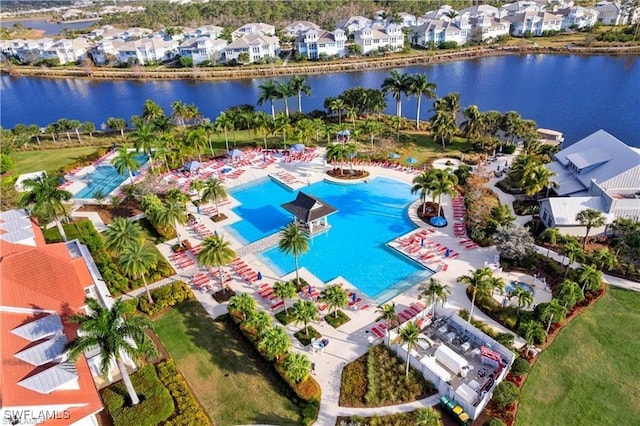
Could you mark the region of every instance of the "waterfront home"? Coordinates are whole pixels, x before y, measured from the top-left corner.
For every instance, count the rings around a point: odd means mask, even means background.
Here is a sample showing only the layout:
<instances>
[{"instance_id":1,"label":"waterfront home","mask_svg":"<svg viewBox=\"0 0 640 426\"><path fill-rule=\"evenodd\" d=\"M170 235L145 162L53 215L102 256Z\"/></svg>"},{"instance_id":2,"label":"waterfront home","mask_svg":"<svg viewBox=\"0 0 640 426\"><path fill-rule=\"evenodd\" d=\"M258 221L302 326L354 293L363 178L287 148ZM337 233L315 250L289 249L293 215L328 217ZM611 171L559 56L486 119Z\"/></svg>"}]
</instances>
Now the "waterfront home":
<instances>
[{"instance_id":1,"label":"waterfront home","mask_svg":"<svg viewBox=\"0 0 640 426\"><path fill-rule=\"evenodd\" d=\"M479 15L468 19L471 26L470 36L469 39L480 42L486 42L509 34L510 26L510 22L503 20L497 19L489 15Z\"/></svg>"},{"instance_id":2,"label":"waterfront home","mask_svg":"<svg viewBox=\"0 0 640 426\"><path fill-rule=\"evenodd\" d=\"M90 49L89 54L93 61L97 65L115 65L118 61L118 54L119 50L125 43L124 41L117 39L106 39L108 40L101 41L97 43Z\"/></svg>"},{"instance_id":3,"label":"waterfront home","mask_svg":"<svg viewBox=\"0 0 640 426\"><path fill-rule=\"evenodd\" d=\"M400 27L409 27L418 25L422 22L418 22L418 20L422 21L422 18L419 18L414 15L408 13L402 12L401 12L396 15L401 19L401 22L397 23Z\"/></svg>"},{"instance_id":4,"label":"waterfront home","mask_svg":"<svg viewBox=\"0 0 640 426\"><path fill-rule=\"evenodd\" d=\"M444 4L439 9L431 11L426 12L422 17L426 20L437 19L441 19L446 18L449 20L454 16L458 14L458 13L452 6Z\"/></svg>"},{"instance_id":5,"label":"waterfront home","mask_svg":"<svg viewBox=\"0 0 640 426\"><path fill-rule=\"evenodd\" d=\"M232 41L235 41L249 35L274 36L275 34L275 26L263 23L248 23L232 32Z\"/></svg>"},{"instance_id":6,"label":"waterfront home","mask_svg":"<svg viewBox=\"0 0 640 426\"><path fill-rule=\"evenodd\" d=\"M512 3L506 4L500 7L502 12L507 14L505 15L511 17L521 14L529 12L535 13L540 12L546 11L547 1L541 4L535 1L518 1Z\"/></svg>"},{"instance_id":7,"label":"waterfront home","mask_svg":"<svg viewBox=\"0 0 640 426\"><path fill-rule=\"evenodd\" d=\"M566 233L576 235L584 234L584 227L579 225L575 218L578 212L587 208L591 208L601 211L607 219L607 223L611 223L615 218L622 217L640 220L640 153L638 149L632 148L605 131L600 130L592 134L555 154L553 162L546 167L554 173L553 180L556 186L553 191L560 196L545 199L540 202L540 218L546 226L559 228ZM604 231L604 228L594 230L594 234Z\"/></svg>"},{"instance_id":8,"label":"waterfront home","mask_svg":"<svg viewBox=\"0 0 640 426\"><path fill-rule=\"evenodd\" d=\"M21 50L26 43L26 40L22 39L14 39L10 40L0 40L0 52L8 56L17 56L17 52Z\"/></svg>"},{"instance_id":9,"label":"waterfront home","mask_svg":"<svg viewBox=\"0 0 640 426\"><path fill-rule=\"evenodd\" d=\"M212 39L216 39L220 38L225 28L219 26L211 25L204 25L199 27L198 27L189 31L184 31L184 38L194 38L207 37Z\"/></svg>"},{"instance_id":10,"label":"waterfront home","mask_svg":"<svg viewBox=\"0 0 640 426\"><path fill-rule=\"evenodd\" d=\"M30 64L42 59L45 50L50 48L54 44L54 40L50 38L42 38L34 40L27 39L16 51L16 57L24 64Z\"/></svg>"},{"instance_id":11,"label":"waterfront home","mask_svg":"<svg viewBox=\"0 0 640 426\"><path fill-rule=\"evenodd\" d=\"M51 46L43 51L41 57L43 59L58 60L61 65L71 63L76 63L87 57L87 52L90 47L89 41L82 37L72 39L60 39Z\"/></svg>"},{"instance_id":12,"label":"waterfront home","mask_svg":"<svg viewBox=\"0 0 640 426\"><path fill-rule=\"evenodd\" d=\"M179 43L175 40L164 40L158 37L155 37L125 42L116 49L115 55L119 63L128 63L132 62L138 64L143 65L151 63L161 63L172 59L175 57Z\"/></svg>"},{"instance_id":13,"label":"waterfront home","mask_svg":"<svg viewBox=\"0 0 640 426\"><path fill-rule=\"evenodd\" d=\"M629 13L629 11L618 2L610 2L604 1L596 4L595 8L598 12L598 21L605 25L623 25L637 22L639 11L637 7Z\"/></svg>"},{"instance_id":14,"label":"waterfront home","mask_svg":"<svg viewBox=\"0 0 640 426\"><path fill-rule=\"evenodd\" d=\"M279 38L275 36L266 36L259 34L249 34L233 41L225 47L225 59L227 62L234 61L250 63L260 62L265 59L278 57L280 50Z\"/></svg>"},{"instance_id":15,"label":"waterfront home","mask_svg":"<svg viewBox=\"0 0 640 426\"><path fill-rule=\"evenodd\" d=\"M400 50L404 47L404 34L401 28L394 24L387 24L386 26L380 27L376 27L370 26L355 32L354 37L354 43L360 47L362 54L366 54L383 50L395 51Z\"/></svg>"},{"instance_id":16,"label":"waterfront home","mask_svg":"<svg viewBox=\"0 0 640 426\"><path fill-rule=\"evenodd\" d=\"M345 45L347 38L345 31L341 29L337 29L331 32L320 29L310 29L305 33L297 37L295 41L295 45L296 53L308 59L316 59L335 56L344 57L346 53L346 49Z\"/></svg>"},{"instance_id":17,"label":"waterfront home","mask_svg":"<svg viewBox=\"0 0 640 426\"><path fill-rule=\"evenodd\" d=\"M116 28L111 25L106 25L95 29L91 31L87 34L87 38L95 40L111 40L119 37L118 35L122 34L124 30Z\"/></svg>"},{"instance_id":18,"label":"waterfront home","mask_svg":"<svg viewBox=\"0 0 640 426\"><path fill-rule=\"evenodd\" d=\"M538 12L528 11L523 13L519 13L506 19L512 22L511 31L511 35L518 37L530 36L541 36L550 32L560 32L563 19L563 16L544 12Z\"/></svg>"},{"instance_id":19,"label":"waterfront home","mask_svg":"<svg viewBox=\"0 0 640 426\"><path fill-rule=\"evenodd\" d=\"M185 57L192 58L194 66L207 61L214 63L218 62L223 56L225 47L227 46L226 40L217 39L213 39L206 37L201 37L193 39L188 39L181 44L178 48L178 52L181 57Z\"/></svg>"},{"instance_id":20,"label":"waterfront home","mask_svg":"<svg viewBox=\"0 0 640 426\"><path fill-rule=\"evenodd\" d=\"M187 27L183 27L177 26L179 27L170 27L164 28L152 33L149 37L159 37L165 40L175 40L181 42L186 38L185 34L193 31L193 28Z\"/></svg>"},{"instance_id":21,"label":"waterfront home","mask_svg":"<svg viewBox=\"0 0 640 426\"><path fill-rule=\"evenodd\" d=\"M554 13L563 17L561 25L561 29L564 31L573 30L580 30L593 27L598 19L598 11L593 8L586 8L579 6L574 6L574 7L562 9L559 9Z\"/></svg>"},{"instance_id":22,"label":"waterfront home","mask_svg":"<svg viewBox=\"0 0 640 426\"><path fill-rule=\"evenodd\" d=\"M349 34L351 34L369 27L373 24L373 20L362 16L351 16L351 17L341 20L336 24L336 28L340 28Z\"/></svg>"},{"instance_id":23,"label":"waterfront home","mask_svg":"<svg viewBox=\"0 0 640 426\"><path fill-rule=\"evenodd\" d=\"M473 6L460 10L459 13L461 15L468 13L470 17L489 16L498 19L502 18L507 16L507 11L490 5L476 5L478 6Z\"/></svg>"},{"instance_id":24,"label":"waterfront home","mask_svg":"<svg viewBox=\"0 0 640 426\"><path fill-rule=\"evenodd\" d=\"M282 32L284 36L294 39L305 34L311 30L321 30L320 26L312 22L308 21L295 21L284 27Z\"/></svg>"},{"instance_id":25,"label":"waterfront home","mask_svg":"<svg viewBox=\"0 0 640 426\"><path fill-rule=\"evenodd\" d=\"M458 45L462 45L466 44L471 31L471 26L467 19L452 21L443 17L443 19L427 19L422 25L411 28L410 38L411 44L427 48L432 47L439 46L447 42L454 42Z\"/></svg>"},{"instance_id":26,"label":"waterfront home","mask_svg":"<svg viewBox=\"0 0 640 426\"><path fill-rule=\"evenodd\" d=\"M2 398L0 402L0 417L12 424L23 423L27 414L32 421L39 416L57 416L56 424L96 425L96 414L104 408L93 379L100 373L100 356L94 352L72 361L63 356L65 344L76 337L76 328L68 323L69 315L85 312L85 297L93 297L105 306L111 306L113 302L105 284L96 268L87 247L75 240L65 243L46 244L40 226L22 209L0 212L0 247L3 255L0 271L0 350ZM125 354L121 354L129 367L135 370L135 363ZM113 361L110 372L118 369Z\"/></svg>"}]
</instances>

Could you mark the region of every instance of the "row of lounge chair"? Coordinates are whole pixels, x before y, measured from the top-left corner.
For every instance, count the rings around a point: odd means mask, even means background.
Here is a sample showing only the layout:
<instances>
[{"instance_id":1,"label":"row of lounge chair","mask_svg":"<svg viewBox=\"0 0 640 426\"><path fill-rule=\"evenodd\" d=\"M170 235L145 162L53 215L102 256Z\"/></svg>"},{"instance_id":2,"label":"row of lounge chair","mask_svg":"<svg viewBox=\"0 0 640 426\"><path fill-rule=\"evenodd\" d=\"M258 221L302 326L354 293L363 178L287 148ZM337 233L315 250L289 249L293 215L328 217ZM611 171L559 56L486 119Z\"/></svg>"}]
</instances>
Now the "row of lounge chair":
<instances>
[{"instance_id":1,"label":"row of lounge chair","mask_svg":"<svg viewBox=\"0 0 640 426\"><path fill-rule=\"evenodd\" d=\"M398 318L397 325L399 326L411 320L426 308L422 303L418 302L414 302L407 308L397 313ZM375 336L379 339L384 338L385 334L388 330L388 326L385 322L380 322L372 327L369 331Z\"/></svg>"}]
</instances>

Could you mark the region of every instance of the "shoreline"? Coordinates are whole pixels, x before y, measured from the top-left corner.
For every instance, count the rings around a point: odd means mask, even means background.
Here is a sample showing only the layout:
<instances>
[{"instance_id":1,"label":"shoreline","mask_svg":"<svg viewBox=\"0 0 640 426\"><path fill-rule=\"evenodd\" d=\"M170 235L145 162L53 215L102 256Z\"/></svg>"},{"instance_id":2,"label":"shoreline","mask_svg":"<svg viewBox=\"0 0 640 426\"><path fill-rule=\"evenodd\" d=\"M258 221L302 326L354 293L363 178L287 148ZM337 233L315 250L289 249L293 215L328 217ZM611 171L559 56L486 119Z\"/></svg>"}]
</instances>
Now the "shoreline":
<instances>
[{"instance_id":1,"label":"shoreline","mask_svg":"<svg viewBox=\"0 0 640 426\"><path fill-rule=\"evenodd\" d=\"M451 52L433 51L425 51L415 55L396 57L346 59L324 62L295 63L291 67L273 64L262 66L249 66L183 69L147 69L143 67L132 68L72 67L56 67L52 68L8 65L4 63L0 64L0 73L15 76L46 78L79 78L95 80L181 80L208 81L231 80L288 76L299 74L306 75L345 72L351 72L443 63L455 61L497 56L535 54L552 54L585 56L598 55L618 56L633 55L640 55L640 45L615 47L579 47L563 48L533 46L497 47L478 47L456 50Z\"/></svg>"}]
</instances>

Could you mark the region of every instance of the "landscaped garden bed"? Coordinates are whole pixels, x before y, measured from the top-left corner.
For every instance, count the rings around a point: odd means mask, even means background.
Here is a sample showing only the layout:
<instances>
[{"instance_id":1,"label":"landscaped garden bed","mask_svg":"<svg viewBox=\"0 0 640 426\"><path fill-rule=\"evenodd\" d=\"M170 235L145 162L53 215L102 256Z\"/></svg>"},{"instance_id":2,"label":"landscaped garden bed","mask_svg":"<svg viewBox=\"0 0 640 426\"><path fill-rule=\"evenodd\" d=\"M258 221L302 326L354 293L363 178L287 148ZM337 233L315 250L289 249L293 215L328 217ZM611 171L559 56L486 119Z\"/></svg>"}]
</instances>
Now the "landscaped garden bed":
<instances>
[{"instance_id":1,"label":"landscaped garden bed","mask_svg":"<svg viewBox=\"0 0 640 426\"><path fill-rule=\"evenodd\" d=\"M348 417L338 416L336 426L394 426L417 425L425 425L429 426L434 425L452 426L457 425L440 410L439 406L419 409L411 412L368 417L364 417L356 415ZM439 423L434 419L440 419ZM430 421L425 420L428 417Z\"/></svg>"},{"instance_id":2,"label":"landscaped garden bed","mask_svg":"<svg viewBox=\"0 0 640 426\"><path fill-rule=\"evenodd\" d=\"M236 294L231 288L227 287L224 288L212 294L212 296L215 301L219 303L223 303L227 302L230 298L236 295Z\"/></svg>"},{"instance_id":3,"label":"landscaped garden bed","mask_svg":"<svg viewBox=\"0 0 640 426\"><path fill-rule=\"evenodd\" d=\"M316 329L311 326L309 326L299 331L294 334L294 335L303 346L308 346L313 339L317 339L321 337L321 335Z\"/></svg>"},{"instance_id":4,"label":"landscaped garden bed","mask_svg":"<svg viewBox=\"0 0 640 426\"><path fill-rule=\"evenodd\" d=\"M326 322L334 328L338 328L342 325L350 321L350 318L341 310L337 310L326 315L324 318Z\"/></svg>"},{"instance_id":5,"label":"landscaped garden bed","mask_svg":"<svg viewBox=\"0 0 640 426\"><path fill-rule=\"evenodd\" d=\"M281 324L286 325L290 324L291 323L295 320L295 316L294 316L292 311L290 309L288 310L282 310L276 313L275 317Z\"/></svg>"},{"instance_id":6,"label":"landscaped garden bed","mask_svg":"<svg viewBox=\"0 0 640 426\"><path fill-rule=\"evenodd\" d=\"M369 172L362 170L352 169L354 170L335 168L327 171L328 175L334 178L344 180L357 180L367 178L370 174Z\"/></svg>"},{"instance_id":7,"label":"landscaped garden bed","mask_svg":"<svg viewBox=\"0 0 640 426\"><path fill-rule=\"evenodd\" d=\"M439 216L439 204L434 202L426 201L423 206L421 203L417 208L416 211L417 216L424 222L431 225L430 221L432 217Z\"/></svg>"}]
</instances>

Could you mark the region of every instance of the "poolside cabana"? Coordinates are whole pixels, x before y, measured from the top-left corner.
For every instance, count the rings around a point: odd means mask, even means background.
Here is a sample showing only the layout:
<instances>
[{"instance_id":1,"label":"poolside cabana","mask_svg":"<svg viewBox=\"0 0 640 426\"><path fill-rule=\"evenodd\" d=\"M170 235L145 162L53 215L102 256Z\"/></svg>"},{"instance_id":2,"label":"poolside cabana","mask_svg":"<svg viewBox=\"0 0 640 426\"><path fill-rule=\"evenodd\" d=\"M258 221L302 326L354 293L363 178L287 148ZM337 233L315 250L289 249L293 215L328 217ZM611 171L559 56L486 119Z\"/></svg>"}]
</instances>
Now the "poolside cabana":
<instances>
[{"instance_id":1,"label":"poolside cabana","mask_svg":"<svg viewBox=\"0 0 640 426\"><path fill-rule=\"evenodd\" d=\"M318 233L329 228L328 221L328 216L336 212L337 209L314 196L299 192L295 200L281 205L282 207L294 216L294 220L298 223L310 234Z\"/></svg>"},{"instance_id":2,"label":"poolside cabana","mask_svg":"<svg viewBox=\"0 0 640 426\"><path fill-rule=\"evenodd\" d=\"M30 180L34 180L41 179L46 176L46 171L39 171L20 175L14 185L16 192L24 192L25 190L23 185L25 181Z\"/></svg>"}]
</instances>

